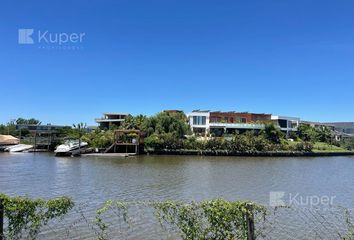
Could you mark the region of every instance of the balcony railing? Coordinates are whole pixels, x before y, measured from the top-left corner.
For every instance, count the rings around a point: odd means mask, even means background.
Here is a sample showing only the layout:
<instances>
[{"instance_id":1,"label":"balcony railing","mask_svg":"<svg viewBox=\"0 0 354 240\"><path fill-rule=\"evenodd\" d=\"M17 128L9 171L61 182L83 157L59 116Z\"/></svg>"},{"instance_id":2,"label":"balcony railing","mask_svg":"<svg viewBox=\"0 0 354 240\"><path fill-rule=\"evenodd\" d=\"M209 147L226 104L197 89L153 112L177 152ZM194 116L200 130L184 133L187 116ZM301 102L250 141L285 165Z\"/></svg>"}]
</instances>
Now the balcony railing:
<instances>
[{"instance_id":1,"label":"balcony railing","mask_svg":"<svg viewBox=\"0 0 354 240\"><path fill-rule=\"evenodd\" d=\"M263 129L265 125L263 124L256 124L238 123L210 123L209 126L212 127L232 128L245 129Z\"/></svg>"}]
</instances>

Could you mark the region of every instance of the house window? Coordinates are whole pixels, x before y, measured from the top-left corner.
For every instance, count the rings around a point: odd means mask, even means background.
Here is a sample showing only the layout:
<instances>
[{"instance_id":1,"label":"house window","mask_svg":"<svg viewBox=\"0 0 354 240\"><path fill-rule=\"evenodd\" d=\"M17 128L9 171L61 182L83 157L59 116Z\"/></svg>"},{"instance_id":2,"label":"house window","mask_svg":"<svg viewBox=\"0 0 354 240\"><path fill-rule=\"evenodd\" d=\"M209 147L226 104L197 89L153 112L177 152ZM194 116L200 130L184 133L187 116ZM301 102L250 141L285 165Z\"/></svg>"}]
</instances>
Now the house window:
<instances>
[{"instance_id":1,"label":"house window","mask_svg":"<svg viewBox=\"0 0 354 240\"><path fill-rule=\"evenodd\" d=\"M287 128L288 126L288 121L284 119L279 119L278 122L280 127L283 128Z\"/></svg>"},{"instance_id":2,"label":"house window","mask_svg":"<svg viewBox=\"0 0 354 240\"><path fill-rule=\"evenodd\" d=\"M193 125L206 125L206 116L193 116Z\"/></svg>"},{"instance_id":3,"label":"house window","mask_svg":"<svg viewBox=\"0 0 354 240\"><path fill-rule=\"evenodd\" d=\"M241 123L246 123L247 121L247 119L245 118L241 118Z\"/></svg>"}]
</instances>

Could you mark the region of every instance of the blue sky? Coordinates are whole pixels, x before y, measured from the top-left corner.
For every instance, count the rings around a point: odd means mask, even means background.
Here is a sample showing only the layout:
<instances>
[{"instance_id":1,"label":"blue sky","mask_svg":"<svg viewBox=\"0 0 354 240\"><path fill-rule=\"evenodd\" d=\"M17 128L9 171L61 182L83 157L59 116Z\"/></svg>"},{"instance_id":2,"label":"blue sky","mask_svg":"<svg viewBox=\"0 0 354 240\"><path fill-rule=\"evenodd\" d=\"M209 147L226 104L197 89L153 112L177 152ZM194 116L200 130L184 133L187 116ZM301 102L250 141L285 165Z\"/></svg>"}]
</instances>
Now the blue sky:
<instances>
[{"instance_id":1,"label":"blue sky","mask_svg":"<svg viewBox=\"0 0 354 240\"><path fill-rule=\"evenodd\" d=\"M107 111L153 114L164 109L181 109L187 111L195 109L226 110L263 112L300 117L305 120L330 121L354 121L353 98L354 80L354 1L301 0L295 1L278 0L274 1L199 0L89 1L28 1L4 0L0 6L0 76L1 100L0 123L19 117L36 117L44 123L67 124L82 122L94 125L94 118ZM23 28L60 33L86 33L77 50L51 49L44 43L24 45L18 43L18 30Z\"/></svg>"}]
</instances>

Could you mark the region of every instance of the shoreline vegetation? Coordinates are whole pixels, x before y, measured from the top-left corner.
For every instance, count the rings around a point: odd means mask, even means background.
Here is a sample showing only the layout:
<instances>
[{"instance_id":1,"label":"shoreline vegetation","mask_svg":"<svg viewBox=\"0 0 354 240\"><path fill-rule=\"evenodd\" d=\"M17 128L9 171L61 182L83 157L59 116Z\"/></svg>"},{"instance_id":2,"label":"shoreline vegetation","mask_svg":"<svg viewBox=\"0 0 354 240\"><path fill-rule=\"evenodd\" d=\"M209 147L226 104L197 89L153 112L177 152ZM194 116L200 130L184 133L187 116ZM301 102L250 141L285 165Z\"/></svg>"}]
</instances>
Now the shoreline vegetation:
<instances>
[{"instance_id":1,"label":"shoreline vegetation","mask_svg":"<svg viewBox=\"0 0 354 240\"><path fill-rule=\"evenodd\" d=\"M337 141L334 132L327 127L314 127L307 124L301 124L296 132L283 133L279 127L270 122L262 122L264 129L257 131L251 130L244 132L236 132L233 134L225 134L221 136L217 136L211 133L201 135L193 134L188 123L186 116L183 112L161 112L152 116L138 115L136 116L128 115L119 127L113 125L107 129L96 129L92 131L88 131L85 124L81 123L73 125L75 127L70 127L58 130L57 135L63 140L70 138L76 139L87 142L92 150L97 153L102 153L111 146L114 141L114 131L118 129L125 130L139 130L143 135L144 141L143 152L148 154L183 155L237 156L331 156L354 155L354 137ZM25 131L19 132L16 128L16 124L23 123L33 123L37 124L41 121L34 119L27 119L19 118L18 120L6 125L0 125L0 134L9 134L22 137L32 134ZM136 138L132 132L133 136L126 136L127 140ZM50 148L53 149L62 142L57 142Z\"/></svg>"},{"instance_id":2,"label":"shoreline vegetation","mask_svg":"<svg viewBox=\"0 0 354 240\"><path fill-rule=\"evenodd\" d=\"M341 151L327 152L323 151L311 152L293 152L289 151L275 152L235 152L224 150L186 150L182 149L178 150L170 150L164 149L166 150L152 151L148 151L147 154L150 155L178 155L211 156L229 156L252 157L324 157L329 156L327 157L334 156L354 156L354 151Z\"/></svg>"}]
</instances>

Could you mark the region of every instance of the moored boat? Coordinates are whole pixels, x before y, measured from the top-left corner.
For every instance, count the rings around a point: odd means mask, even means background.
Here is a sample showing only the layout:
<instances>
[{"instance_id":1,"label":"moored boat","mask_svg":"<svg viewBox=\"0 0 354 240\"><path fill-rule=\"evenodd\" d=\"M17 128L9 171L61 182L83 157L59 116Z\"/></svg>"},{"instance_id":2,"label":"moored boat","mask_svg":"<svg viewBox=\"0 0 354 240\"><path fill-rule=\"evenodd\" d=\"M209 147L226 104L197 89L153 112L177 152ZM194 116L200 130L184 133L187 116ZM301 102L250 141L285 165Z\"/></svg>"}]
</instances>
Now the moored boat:
<instances>
[{"instance_id":1,"label":"moored boat","mask_svg":"<svg viewBox=\"0 0 354 240\"><path fill-rule=\"evenodd\" d=\"M6 147L4 150L10 152L21 152L29 150L33 148L33 145L23 144L16 144L18 145L14 145Z\"/></svg>"},{"instance_id":2,"label":"moored boat","mask_svg":"<svg viewBox=\"0 0 354 240\"><path fill-rule=\"evenodd\" d=\"M88 148L88 144L87 142L83 142L79 143L79 141L75 140L68 140L63 144L58 146L55 151L54 150L56 156L69 156L78 155L86 151L87 146Z\"/></svg>"}]
</instances>

